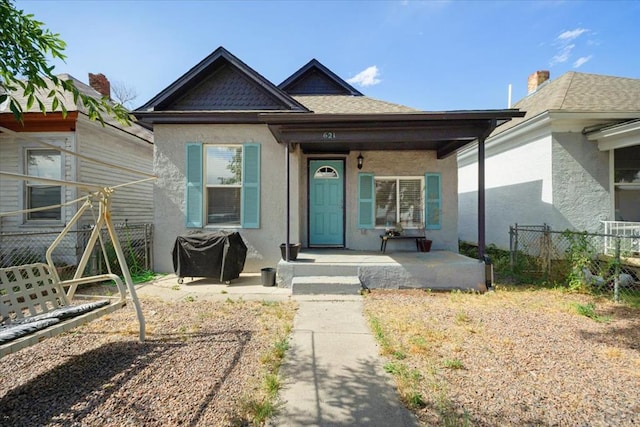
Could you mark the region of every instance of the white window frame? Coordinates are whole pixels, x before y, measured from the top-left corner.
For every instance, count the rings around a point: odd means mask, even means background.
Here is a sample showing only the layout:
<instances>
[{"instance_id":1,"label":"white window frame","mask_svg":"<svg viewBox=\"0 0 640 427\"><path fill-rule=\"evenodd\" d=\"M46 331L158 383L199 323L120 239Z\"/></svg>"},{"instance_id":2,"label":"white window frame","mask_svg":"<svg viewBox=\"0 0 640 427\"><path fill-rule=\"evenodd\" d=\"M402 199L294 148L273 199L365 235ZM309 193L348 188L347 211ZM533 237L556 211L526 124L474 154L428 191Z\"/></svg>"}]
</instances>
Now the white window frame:
<instances>
[{"instance_id":1,"label":"white window frame","mask_svg":"<svg viewBox=\"0 0 640 427\"><path fill-rule=\"evenodd\" d=\"M48 148L37 145L24 147L22 153L22 171L24 175L28 175L28 161L30 153L38 151L55 152L60 156L60 171L58 179L63 181L65 176L65 158L63 153L52 148ZM64 209L60 206L60 219L39 219L29 218L30 213L25 213L23 220L24 224L36 225L58 225L63 223L64 219ZM26 210L30 208L29 188L37 186L48 185L41 183L36 183L30 184L28 180L25 180L23 184L23 189L21 205ZM65 191L63 186L59 184L60 190L60 198L57 204L62 204L65 196Z\"/></svg>"},{"instance_id":2,"label":"white window frame","mask_svg":"<svg viewBox=\"0 0 640 427\"><path fill-rule=\"evenodd\" d=\"M241 144L203 144L203 173L204 195L203 199L204 221L204 226L208 228L242 228L242 203L243 181L244 177L241 176L240 182L235 184L208 184L207 174L208 148L212 147L221 148L239 148L241 151L242 162L240 166L241 170L244 168L244 146ZM209 188L240 188L239 208L239 218L237 224L221 223L209 223Z\"/></svg>"},{"instance_id":3,"label":"white window frame","mask_svg":"<svg viewBox=\"0 0 640 427\"><path fill-rule=\"evenodd\" d=\"M400 201L400 187L399 182L405 180L419 180L421 188L420 193L420 206L419 206L422 218L419 226L408 226L403 228L408 229L423 229L425 226L425 193L425 180L424 176L374 176L374 210L377 209L377 202L376 181L385 181L396 180L396 222L388 226L393 228L398 221L400 212L399 199ZM376 216L375 212L373 220L375 229L383 229L388 228L387 225L376 225Z\"/></svg>"}]
</instances>

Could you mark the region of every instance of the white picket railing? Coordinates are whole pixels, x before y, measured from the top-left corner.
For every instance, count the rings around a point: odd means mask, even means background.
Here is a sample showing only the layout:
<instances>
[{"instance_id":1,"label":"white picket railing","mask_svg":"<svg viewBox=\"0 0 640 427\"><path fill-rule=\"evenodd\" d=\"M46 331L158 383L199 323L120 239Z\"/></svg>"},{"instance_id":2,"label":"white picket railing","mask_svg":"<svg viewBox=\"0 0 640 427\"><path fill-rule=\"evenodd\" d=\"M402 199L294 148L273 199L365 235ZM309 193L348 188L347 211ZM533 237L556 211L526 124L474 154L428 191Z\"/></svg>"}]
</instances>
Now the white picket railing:
<instances>
[{"instance_id":1,"label":"white picket railing","mask_svg":"<svg viewBox=\"0 0 640 427\"><path fill-rule=\"evenodd\" d=\"M626 253L636 254L640 253L640 222L618 221L601 221L604 225L604 234L607 235L604 239L604 252L608 255L615 255L615 244L616 240L614 236L622 236L627 237L621 241L621 252Z\"/></svg>"}]
</instances>

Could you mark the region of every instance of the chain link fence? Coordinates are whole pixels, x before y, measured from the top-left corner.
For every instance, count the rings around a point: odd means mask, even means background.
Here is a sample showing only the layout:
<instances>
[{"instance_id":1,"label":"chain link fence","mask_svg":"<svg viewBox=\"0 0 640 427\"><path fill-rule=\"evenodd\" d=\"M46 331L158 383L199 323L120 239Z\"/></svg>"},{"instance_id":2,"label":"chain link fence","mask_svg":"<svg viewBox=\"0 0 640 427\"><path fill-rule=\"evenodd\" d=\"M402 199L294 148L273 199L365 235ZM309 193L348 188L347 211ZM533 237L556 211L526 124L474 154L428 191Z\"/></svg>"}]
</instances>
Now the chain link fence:
<instances>
[{"instance_id":1,"label":"chain link fence","mask_svg":"<svg viewBox=\"0 0 640 427\"><path fill-rule=\"evenodd\" d=\"M569 288L603 294L610 296L616 301L633 299L640 300L640 234L619 235L564 231L554 231L547 225L516 225L510 227L510 265L512 272L527 278L545 280L549 282L566 284Z\"/></svg>"},{"instance_id":2,"label":"chain link fence","mask_svg":"<svg viewBox=\"0 0 640 427\"><path fill-rule=\"evenodd\" d=\"M0 266L5 267L27 264L37 262L46 262L45 255L48 248L60 234L55 232L37 232L33 233L6 233L0 234ZM114 227L132 277L151 270L153 263L153 224L141 224L137 225L125 224ZM72 278L76 272L78 264L87 246L92 230L86 229L68 233L52 254L52 259L62 280ZM94 275L108 273L110 268L112 273L122 276L122 271L118 263L114 247L107 230L103 228L101 235L104 246L104 252L99 239L92 251L91 256L83 275Z\"/></svg>"}]
</instances>

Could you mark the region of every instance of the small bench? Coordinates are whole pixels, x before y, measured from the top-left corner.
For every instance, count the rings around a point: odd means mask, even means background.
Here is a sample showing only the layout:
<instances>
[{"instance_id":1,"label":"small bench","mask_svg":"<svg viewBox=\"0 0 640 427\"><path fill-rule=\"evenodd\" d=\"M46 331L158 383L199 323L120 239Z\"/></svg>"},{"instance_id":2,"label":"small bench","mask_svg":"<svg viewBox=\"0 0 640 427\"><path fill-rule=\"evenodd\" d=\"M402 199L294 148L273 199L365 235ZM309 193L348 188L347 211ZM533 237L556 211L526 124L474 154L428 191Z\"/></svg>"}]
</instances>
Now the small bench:
<instances>
[{"instance_id":1,"label":"small bench","mask_svg":"<svg viewBox=\"0 0 640 427\"><path fill-rule=\"evenodd\" d=\"M387 242L390 240L415 240L416 244L416 250L421 251L425 246L426 236L422 235L393 235L383 234L379 236L381 240L381 246L380 251L385 254L386 250Z\"/></svg>"},{"instance_id":2,"label":"small bench","mask_svg":"<svg viewBox=\"0 0 640 427\"><path fill-rule=\"evenodd\" d=\"M47 264L37 263L28 265L0 268L0 315L2 319L0 326L0 358L53 336L70 330L80 325L124 307L126 303L126 291L121 278L114 274L106 274L75 279L64 281L60 281L56 271ZM119 291L119 297L94 301L72 306L64 288L69 286L71 295L79 284L95 283L105 281L114 281ZM140 340L144 341L144 324L142 319L140 326Z\"/></svg>"}]
</instances>

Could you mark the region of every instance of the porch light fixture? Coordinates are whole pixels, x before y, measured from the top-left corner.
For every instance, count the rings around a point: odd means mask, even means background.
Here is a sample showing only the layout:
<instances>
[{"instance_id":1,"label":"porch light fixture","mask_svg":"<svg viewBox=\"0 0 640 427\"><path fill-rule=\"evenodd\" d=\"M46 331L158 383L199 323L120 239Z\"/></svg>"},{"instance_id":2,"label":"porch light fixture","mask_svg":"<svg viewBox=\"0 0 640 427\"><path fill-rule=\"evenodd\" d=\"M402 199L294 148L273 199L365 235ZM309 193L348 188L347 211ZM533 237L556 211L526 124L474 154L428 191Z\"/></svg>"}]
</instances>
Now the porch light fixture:
<instances>
[{"instance_id":1,"label":"porch light fixture","mask_svg":"<svg viewBox=\"0 0 640 427\"><path fill-rule=\"evenodd\" d=\"M357 158L357 168L362 170L363 164L364 159L361 152Z\"/></svg>"}]
</instances>

